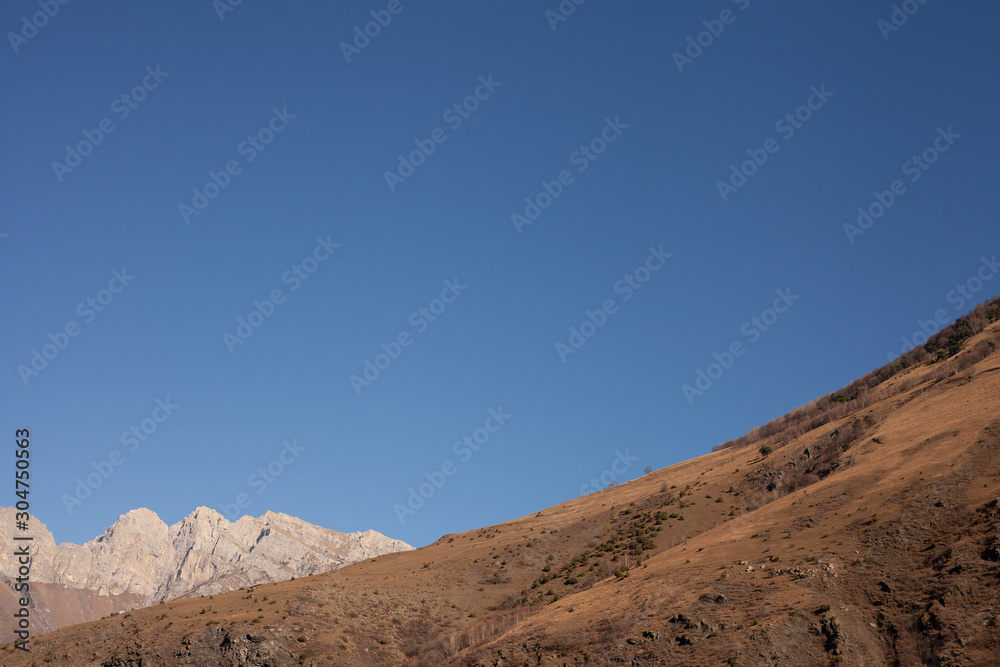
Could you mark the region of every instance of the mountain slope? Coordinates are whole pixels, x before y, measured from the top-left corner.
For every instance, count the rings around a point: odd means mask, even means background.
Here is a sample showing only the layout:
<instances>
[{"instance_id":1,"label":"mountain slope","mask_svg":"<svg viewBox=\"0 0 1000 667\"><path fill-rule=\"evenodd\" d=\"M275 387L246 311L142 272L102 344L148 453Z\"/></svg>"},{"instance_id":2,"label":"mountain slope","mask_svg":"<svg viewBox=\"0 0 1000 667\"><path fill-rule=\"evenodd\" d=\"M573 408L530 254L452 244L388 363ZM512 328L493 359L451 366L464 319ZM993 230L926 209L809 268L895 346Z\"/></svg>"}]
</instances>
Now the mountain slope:
<instances>
[{"instance_id":1,"label":"mountain slope","mask_svg":"<svg viewBox=\"0 0 1000 667\"><path fill-rule=\"evenodd\" d=\"M1000 651L1000 407L1000 324L971 337L957 355L931 364L916 364L878 383L855 408L789 439L777 432L746 447L729 447L517 520L479 530L445 536L425 548L378 557L335 571L206 598L184 600L61 630L33 640L32 657L6 646L1 653L4 664L21 665L46 656L58 664L120 666L233 664L277 667L285 665L686 665L995 665ZM834 410L836 399L809 409Z\"/></svg>"}]
</instances>

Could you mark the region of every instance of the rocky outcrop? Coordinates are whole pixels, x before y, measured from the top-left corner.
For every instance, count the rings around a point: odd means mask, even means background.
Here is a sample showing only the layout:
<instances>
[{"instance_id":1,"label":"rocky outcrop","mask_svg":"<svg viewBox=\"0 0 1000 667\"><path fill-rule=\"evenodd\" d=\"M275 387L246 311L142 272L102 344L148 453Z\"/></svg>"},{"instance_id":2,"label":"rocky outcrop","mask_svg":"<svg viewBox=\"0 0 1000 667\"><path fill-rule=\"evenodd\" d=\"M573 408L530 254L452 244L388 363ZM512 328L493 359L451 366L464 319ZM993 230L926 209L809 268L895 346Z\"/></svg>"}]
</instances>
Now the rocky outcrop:
<instances>
[{"instance_id":1,"label":"rocky outcrop","mask_svg":"<svg viewBox=\"0 0 1000 667\"><path fill-rule=\"evenodd\" d=\"M327 571L383 554L413 549L407 544L372 531L342 533L322 528L285 514L270 512L258 517L245 516L233 523L211 508L199 507L190 515L169 527L152 511L141 507L119 517L102 535L82 545L69 543L55 544L52 534L37 518L33 523L31 578L37 592L33 604L39 611L63 609L66 620L60 621L57 614L44 624L47 630L100 617L78 609L70 600L89 596L107 600L110 604L90 605L95 609L118 611L191 595L214 594L249 586ZM0 579L10 586L19 566L11 550L0 551ZM0 541L13 545L14 509L0 507ZM38 599L40 589L61 600Z\"/></svg>"}]
</instances>

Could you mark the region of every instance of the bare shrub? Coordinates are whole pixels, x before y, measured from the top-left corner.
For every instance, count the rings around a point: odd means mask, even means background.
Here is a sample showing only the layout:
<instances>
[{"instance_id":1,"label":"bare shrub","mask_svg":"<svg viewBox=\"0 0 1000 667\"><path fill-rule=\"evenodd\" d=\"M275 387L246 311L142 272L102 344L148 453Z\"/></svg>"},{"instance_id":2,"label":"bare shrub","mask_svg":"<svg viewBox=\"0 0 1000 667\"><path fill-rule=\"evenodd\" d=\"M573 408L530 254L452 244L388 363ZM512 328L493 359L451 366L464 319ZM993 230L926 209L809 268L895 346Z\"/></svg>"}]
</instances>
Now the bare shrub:
<instances>
[{"instance_id":1,"label":"bare shrub","mask_svg":"<svg viewBox=\"0 0 1000 667\"><path fill-rule=\"evenodd\" d=\"M990 342L986 341L982 341L974 347L966 352L958 359L957 370L960 371L967 369L988 357L991 353Z\"/></svg>"},{"instance_id":2,"label":"bare shrub","mask_svg":"<svg viewBox=\"0 0 1000 667\"><path fill-rule=\"evenodd\" d=\"M972 366L992 354L996 347L994 341L982 341L956 359L963 349L966 340L1000 319L1000 295L977 306L966 316L945 327L924 344L905 353L892 362L874 370L839 390L826 395L773 420L762 426L755 426L746 434L713 447L713 451L751 446L770 439L774 445L780 445L881 400L909 391L919 384L938 382ZM887 387L883 383L908 369L920 364L930 364L945 362L930 373L904 378Z\"/></svg>"},{"instance_id":3,"label":"bare shrub","mask_svg":"<svg viewBox=\"0 0 1000 667\"><path fill-rule=\"evenodd\" d=\"M480 580L480 584L498 585L503 584L510 583L513 579L507 574L499 569L490 576Z\"/></svg>"}]
</instances>

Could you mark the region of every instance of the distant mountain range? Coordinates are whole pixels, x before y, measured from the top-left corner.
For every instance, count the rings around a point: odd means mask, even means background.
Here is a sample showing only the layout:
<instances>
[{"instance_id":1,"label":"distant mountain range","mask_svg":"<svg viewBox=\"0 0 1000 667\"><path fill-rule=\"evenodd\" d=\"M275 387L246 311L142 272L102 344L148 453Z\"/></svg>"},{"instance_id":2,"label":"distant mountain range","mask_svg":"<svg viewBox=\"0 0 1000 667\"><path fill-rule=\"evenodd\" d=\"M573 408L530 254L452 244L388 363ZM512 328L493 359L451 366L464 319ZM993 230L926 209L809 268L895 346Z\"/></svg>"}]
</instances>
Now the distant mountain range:
<instances>
[{"instance_id":1,"label":"distant mountain range","mask_svg":"<svg viewBox=\"0 0 1000 667\"><path fill-rule=\"evenodd\" d=\"M258 518L245 516L233 523L211 508L200 507L179 522L169 527L152 511L141 507L119 517L102 535L82 545L64 543L57 545L44 524L34 520L31 547L32 623L38 632L101 618L113 612L152 605L160 601L227 592L243 587L328 571L384 554L413 549L410 545L373 531L342 533L322 528L285 514L269 512ZM3 549L0 553L0 611L16 609L14 585L18 564L12 549ZM14 508L0 508L0 541L13 546ZM0 641L10 641L11 625L0 627Z\"/></svg>"}]
</instances>

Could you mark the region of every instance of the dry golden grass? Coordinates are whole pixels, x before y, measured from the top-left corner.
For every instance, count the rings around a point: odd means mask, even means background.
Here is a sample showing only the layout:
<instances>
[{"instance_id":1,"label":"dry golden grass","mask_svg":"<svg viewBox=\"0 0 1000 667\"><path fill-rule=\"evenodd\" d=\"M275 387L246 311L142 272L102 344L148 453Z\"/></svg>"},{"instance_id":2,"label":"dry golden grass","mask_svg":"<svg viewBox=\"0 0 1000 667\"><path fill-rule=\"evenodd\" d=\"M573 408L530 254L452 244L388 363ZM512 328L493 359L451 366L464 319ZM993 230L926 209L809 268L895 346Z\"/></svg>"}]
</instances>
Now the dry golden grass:
<instances>
[{"instance_id":1,"label":"dry golden grass","mask_svg":"<svg viewBox=\"0 0 1000 667\"><path fill-rule=\"evenodd\" d=\"M723 449L507 523L444 537L423 549L385 556L330 573L206 598L179 601L64 629L35 639L30 657L5 645L0 652L2 665L136 665L608 665L612 664L715 665L994 665L1000 652L1000 562L1000 546L1000 354L992 353L964 369L961 355L945 364L911 366L869 391L864 405L793 438L764 437L773 452L765 458L753 447ZM995 324L969 342L970 355L980 343L999 338Z\"/></svg>"}]
</instances>

